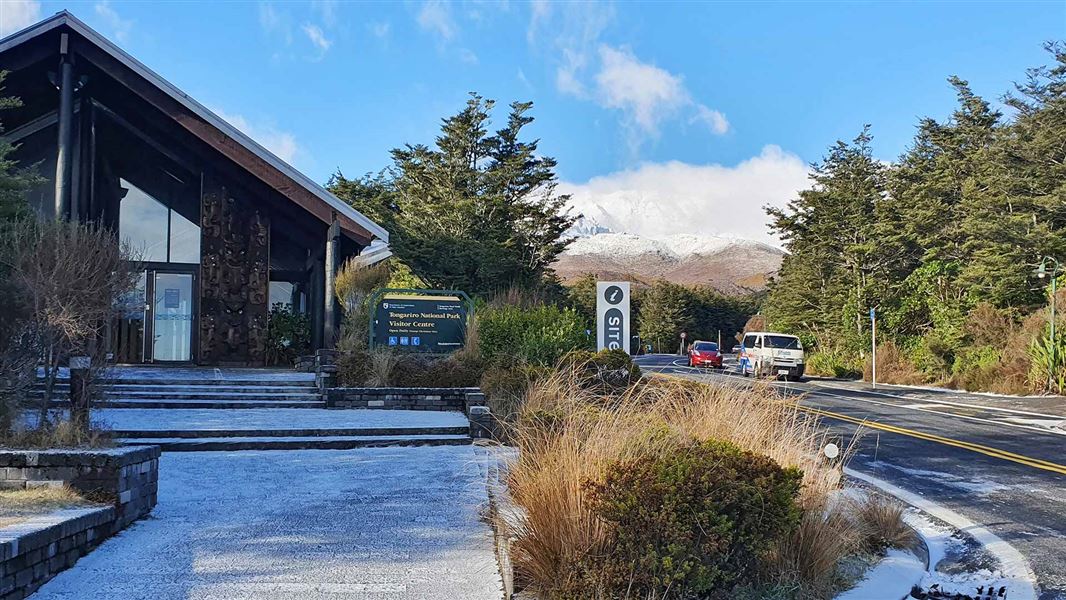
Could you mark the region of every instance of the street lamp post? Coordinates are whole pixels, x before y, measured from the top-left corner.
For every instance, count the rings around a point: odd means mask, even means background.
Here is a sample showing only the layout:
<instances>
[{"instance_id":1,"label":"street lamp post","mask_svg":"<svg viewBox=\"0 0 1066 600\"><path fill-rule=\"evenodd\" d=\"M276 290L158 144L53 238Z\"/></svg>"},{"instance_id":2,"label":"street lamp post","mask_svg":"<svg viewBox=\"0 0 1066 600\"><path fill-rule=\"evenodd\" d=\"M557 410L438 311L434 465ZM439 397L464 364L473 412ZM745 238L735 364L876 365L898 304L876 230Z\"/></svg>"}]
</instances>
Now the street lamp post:
<instances>
[{"instance_id":1,"label":"street lamp post","mask_svg":"<svg viewBox=\"0 0 1066 600\"><path fill-rule=\"evenodd\" d=\"M1051 351L1051 360L1049 366L1049 379L1048 386L1050 388L1054 380L1054 369L1057 364L1056 313L1056 303L1057 279L1060 266L1058 261L1052 257L1044 257L1041 262L1036 272L1038 278L1043 279L1048 276L1047 262L1052 262L1052 269L1050 273L1051 279L1050 327Z\"/></svg>"}]
</instances>

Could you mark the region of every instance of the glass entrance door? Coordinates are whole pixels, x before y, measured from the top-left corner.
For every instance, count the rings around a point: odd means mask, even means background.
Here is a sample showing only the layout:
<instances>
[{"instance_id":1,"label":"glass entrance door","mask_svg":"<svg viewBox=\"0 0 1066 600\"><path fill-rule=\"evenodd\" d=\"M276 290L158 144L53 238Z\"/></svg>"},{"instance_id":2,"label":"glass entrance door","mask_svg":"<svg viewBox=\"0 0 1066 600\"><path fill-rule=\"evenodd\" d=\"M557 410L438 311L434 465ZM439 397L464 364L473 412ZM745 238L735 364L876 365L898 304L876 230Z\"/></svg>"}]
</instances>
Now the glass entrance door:
<instances>
[{"instance_id":1,"label":"glass entrance door","mask_svg":"<svg viewBox=\"0 0 1066 600\"><path fill-rule=\"evenodd\" d=\"M189 362L193 361L192 346L192 337L194 321L194 277L192 273L183 273L150 271L152 301L150 305L152 329L151 358L152 362Z\"/></svg>"}]
</instances>

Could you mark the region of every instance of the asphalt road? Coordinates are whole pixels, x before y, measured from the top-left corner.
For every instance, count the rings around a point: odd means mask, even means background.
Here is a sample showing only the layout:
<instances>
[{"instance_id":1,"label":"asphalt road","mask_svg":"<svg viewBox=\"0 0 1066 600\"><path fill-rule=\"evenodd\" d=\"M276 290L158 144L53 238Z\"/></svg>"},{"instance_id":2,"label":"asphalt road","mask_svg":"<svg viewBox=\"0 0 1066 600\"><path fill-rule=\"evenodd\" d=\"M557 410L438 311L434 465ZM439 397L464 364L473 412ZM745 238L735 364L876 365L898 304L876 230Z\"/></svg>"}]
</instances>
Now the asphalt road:
<instances>
[{"instance_id":1,"label":"asphalt road","mask_svg":"<svg viewBox=\"0 0 1066 600\"><path fill-rule=\"evenodd\" d=\"M1042 589L1040 600L1066 600L1066 406L1059 406L1056 399L1004 399L974 394L880 387L874 391L868 384L809 379L799 383L776 383L784 392L796 396L801 407L821 419L847 446L861 426L863 430L849 464L853 470L882 479L944 506L985 527L1017 548L1029 561ZM727 360L724 371L688 368L686 358L674 355L646 355L635 359L646 372L656 372L716 383L744 384L745 378L732 371L732 360Z\"/></svg>"}]
</instances>

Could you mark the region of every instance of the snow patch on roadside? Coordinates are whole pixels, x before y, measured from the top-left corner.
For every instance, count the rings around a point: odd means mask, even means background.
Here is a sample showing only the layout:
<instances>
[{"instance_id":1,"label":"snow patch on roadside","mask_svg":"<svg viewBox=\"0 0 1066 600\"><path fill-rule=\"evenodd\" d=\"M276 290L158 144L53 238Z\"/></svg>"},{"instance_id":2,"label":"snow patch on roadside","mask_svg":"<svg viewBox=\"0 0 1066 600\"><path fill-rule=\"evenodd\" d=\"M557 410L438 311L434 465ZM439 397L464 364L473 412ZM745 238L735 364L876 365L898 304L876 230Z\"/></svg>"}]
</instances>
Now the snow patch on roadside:
<instances>
[{"instance_id":1,"label":"snow patch on roadside","mask_svg":"<svg viewBox=\"0 0 1066 600\"><path fill-rule=\"evenodd\" d=\"M904 520L919 533L929 550L929 558L930 570L922 577L920 586L923 591L935 588L948 595L960 594L967 595L976 595L978 588L995 589L1006 588L1006 598L1024 597L1027 591L1031 593L1032 585L1009 575L1005 575L1001 569L982 568L962 573L945 573L938 570L945 558L973 552L958 538L956 530L934 522L929 518L915 510L908 510L904 516Z\"/></svg>"},{"instance_id":2,"label":"snow patch on roadside","mask_svg":"<svg viewBox=\"0 0 1066 600\"><path fill-rule=\"evenodd\" d=\"M983 570L957 575L937 572L936 566L948 553L952 537L946 528L916 522L912 524L923 538L929 548L931 568L923 582L923 587L939 584L941 589L956 589L960 592L973 593L979 585L1008 588L1006 596L1012 600L1036 600L1036 577L1025 557L1015 548L983 526L941 505L885 481L850 468L844 468L845 475L878 488L917 509L931 518L943 522L954 531L963 531L998 563L997 570Z\"/></svg>"},{"instance_id":3,"label":"snow patch on roadside","mask_svg":"<svg viewBox=\"0 0 1066 600\"><path fill-rule=\"evenodd\" d=\"M895 600L899 598L900 591L905 589L904 593L909 592L911 586L918 584L926 573L923 562L910 551L896 549L889 549L884 557L865 575L864 579L853 588L837 596L834 600L871 600L876 599Z\"/></svg>"}]
</instances>

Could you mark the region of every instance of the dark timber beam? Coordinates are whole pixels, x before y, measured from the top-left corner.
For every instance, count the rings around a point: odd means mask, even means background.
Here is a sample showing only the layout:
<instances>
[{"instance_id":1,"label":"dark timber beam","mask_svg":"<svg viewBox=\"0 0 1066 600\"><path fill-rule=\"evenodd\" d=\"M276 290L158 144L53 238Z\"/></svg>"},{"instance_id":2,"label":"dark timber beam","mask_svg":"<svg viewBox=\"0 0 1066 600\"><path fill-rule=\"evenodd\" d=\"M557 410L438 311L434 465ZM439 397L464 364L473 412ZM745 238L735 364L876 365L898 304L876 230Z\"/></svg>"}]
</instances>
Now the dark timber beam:
<instances>
[{"instance_id":1,"label":"dark timber beam","mask_svg":"<svg viewBox=\"0 0 1066 600\"><path fill-rule=\"evenodd\" d=\"M340 225L335 215L328 230L326 245L324 274L325 278L324 303L324 330L323 347L332 350L335 346L337 327L337 313L335 293L335 279L338 266L340 247Z\"/></svg>"},{"instance_id":2,"label":"dark timber beam","mask_svg":"<svg viewBox=\"0 0 1066 600\"><path fill-rule=\"evenodd\" d=\"M60 38L59 106L58 115L58 148L55 183L55 213L57 219L64 220L78 217L71 214L72 183L74 152L73 144L74 122L74 80L72 58L70 51L68 34L63 33Z\"/></svg>"}]
</instances>

